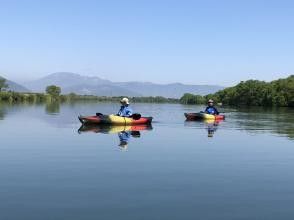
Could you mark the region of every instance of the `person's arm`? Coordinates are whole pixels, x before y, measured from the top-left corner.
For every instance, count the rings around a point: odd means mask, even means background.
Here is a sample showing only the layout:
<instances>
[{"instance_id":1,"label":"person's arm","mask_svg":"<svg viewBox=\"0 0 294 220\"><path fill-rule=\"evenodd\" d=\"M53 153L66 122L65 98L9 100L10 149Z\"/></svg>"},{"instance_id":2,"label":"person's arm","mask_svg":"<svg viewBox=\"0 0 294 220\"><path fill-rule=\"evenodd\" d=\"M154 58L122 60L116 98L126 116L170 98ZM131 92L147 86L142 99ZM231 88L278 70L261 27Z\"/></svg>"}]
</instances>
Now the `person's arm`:
<instances>
[{"instance_id":1,"label":"person's arm","mask_svg":"<svg viewBox=\"0 0 294 220\"><path fill-rule=\"evenodd\" d=\"M117 114L117 116L121 116L122 114L122 107L121 107Z\"/></svg>"},{"instance_id":2,"label":"person's arm","mask_svg":"<svg viewBox=\"0 0 294 220\"><path fill-rule=\"evenodd\" d=\"M208 113L208 108L210 107L206 107L205 112L206 113Z\"/></svg>"},{"instance_id":3,"label":"person's arm","mask_svg":"<svg viewBox=\"0 0 294 220\"><path fill-rule=\"evenodd\" d=\"M126 113L128 117L131 117L133 114L133 112L131 108L128 108Z\"/></svg>"},{"instance_id":4,"label":"person's arm","mask_svg":"<svg viewBox=\"0 0 294 220\"><path fill-rule=\"evenodd\" d=\"M219 115L219 113L218 109L214 107L215 109L216 116L217 115Z\"/></svg>"}]
</instances>

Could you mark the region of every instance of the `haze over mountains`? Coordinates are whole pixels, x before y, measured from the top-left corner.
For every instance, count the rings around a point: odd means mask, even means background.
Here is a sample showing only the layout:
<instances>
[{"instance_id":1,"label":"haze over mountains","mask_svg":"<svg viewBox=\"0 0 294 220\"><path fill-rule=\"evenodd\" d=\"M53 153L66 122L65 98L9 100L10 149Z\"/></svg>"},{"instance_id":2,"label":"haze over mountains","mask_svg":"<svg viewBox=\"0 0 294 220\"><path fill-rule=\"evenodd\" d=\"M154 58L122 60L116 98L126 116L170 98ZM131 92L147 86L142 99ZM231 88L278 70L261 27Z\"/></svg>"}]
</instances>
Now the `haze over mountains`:
<instances>
[{"instance_id":1,"label":"haze over mountains","mask_svg":"<svg viewBox=\"0 0 294 220\"><path fill-rule=\"evenodd\" d=\"M28 82L21 85L12 81L6 80L10 90L18 92L44 92L46 87L49 85L56 85L61 87L63 94L67 94L72 92L77 94L86 95L109 96L161 96L171 98L180 98L185 93L190 93L204 95L215 92L224 88L224 87L212 85L187 85L179 83L165 84L159 84L147 82L114 82L97 77L83 76L75 73L65 72L57 72L59 73L54 73L40 79Z\"/></svg>"},{"instance_id":2,"label":"haze over mountains","mask_svg":"<svg viewBox=\"0 0 294 220\"><path fill-rule=\"evenodd\" d=\"M3 78L6 80L6 84L8 85L8 90L14 91L17 92L29 92L29 89L28 89L21 85L15 82L11 81L0 76L0 80L2 78L3 80Z\"/></svg>"},{"instance_id":3,"label":"haze over mountains","mask_svg":"<svg viewBox=\"0 0 294 220\"><path fill-rule=\"evenodd\" d=\"M210 85L185 85L180 83L166 84L158 84L147 82L114 82L97 77L83 76L75 73L65 72L57 72L59 73L54 73L40 79L23 84L32 91L40 92L44 92L46 86L51 85L56 85L61 87L64 94L72 92L79 94L86 95L111 96L162 96L172 98L179 98L185 93L189 92L195 94L204 95L215 92L224 88L220 86Z\"/></svg>"}]
</instances>

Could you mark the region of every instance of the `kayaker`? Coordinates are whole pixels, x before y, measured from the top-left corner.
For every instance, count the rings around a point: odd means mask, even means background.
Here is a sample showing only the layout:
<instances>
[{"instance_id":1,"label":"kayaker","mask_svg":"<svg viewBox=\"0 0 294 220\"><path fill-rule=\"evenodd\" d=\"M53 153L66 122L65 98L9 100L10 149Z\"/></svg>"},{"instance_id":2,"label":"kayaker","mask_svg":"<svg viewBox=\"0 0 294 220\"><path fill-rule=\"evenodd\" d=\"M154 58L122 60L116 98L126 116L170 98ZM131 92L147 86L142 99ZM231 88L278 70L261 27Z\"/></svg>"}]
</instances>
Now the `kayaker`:
<instances>
[{"instance_id":1,"label":"kayaker","mask_svg":"<svg viewBox=\"0 0 294 220\"><path fill-rule=\"evenodd\" d=\"M129 103L129 99L127 98L122 98L120 102L122 105L117 115L123 117L131 117L133 114L133 110L130 108Z\"/></svg>"},{"instance_id":2,"label":"kayaker","mask_svg":"<svg viewBox=\"0 0 294 220\"><path fill-rule=\"evenodd\" d=\"M211 98L209 101L208 99L208 105L205 110L205 113L213 115L219 115L219 113L216 107L214 107L214 102Z\"/></svg>"}]
</instances>

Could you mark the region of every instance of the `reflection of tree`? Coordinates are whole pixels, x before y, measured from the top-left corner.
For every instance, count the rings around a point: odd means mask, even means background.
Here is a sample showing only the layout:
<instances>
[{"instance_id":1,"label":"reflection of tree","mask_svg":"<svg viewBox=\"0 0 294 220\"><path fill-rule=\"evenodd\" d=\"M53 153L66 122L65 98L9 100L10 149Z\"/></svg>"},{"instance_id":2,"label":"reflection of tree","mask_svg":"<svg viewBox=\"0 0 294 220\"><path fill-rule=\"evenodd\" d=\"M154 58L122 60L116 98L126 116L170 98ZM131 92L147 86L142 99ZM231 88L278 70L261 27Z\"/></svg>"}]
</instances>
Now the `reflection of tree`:
<instances>
[{"instance_id":1,"label":"reflection of tree","mask_svg":"<svg viewBox=\"0 0 294 220\"><path fill-rule=\"evenodd\" d=\"M60 102L56 101L54 102L47 102L45 108L46 113L49 114L58 114L60 111Z\"/></svg>"},{"instance_id":2,"label":"reflection of tree","mask_svg":"<svg viewBox=\"0 0 294 220\"><path fill-rule=\"evenodd\" d=\"M6 110L2 104L0 102L0 120L3 120L6 114Z\"/></svg>"},{"instance_id":3,"label":"reflection of tree","mask_svg":"<svg viewBox=\"0 0 294 220\"><path fill-rule=\"evenodd\" d=\"M289 138L294 139L294 113L293 109L289 108L281 108L269 109L261 108L255 107L257 108L251 108L243 109L239 110L237 114L235 115L238 125L242 128L252 133L261 132L269 132L289 137Z\"/></svg>"}]
</instances>

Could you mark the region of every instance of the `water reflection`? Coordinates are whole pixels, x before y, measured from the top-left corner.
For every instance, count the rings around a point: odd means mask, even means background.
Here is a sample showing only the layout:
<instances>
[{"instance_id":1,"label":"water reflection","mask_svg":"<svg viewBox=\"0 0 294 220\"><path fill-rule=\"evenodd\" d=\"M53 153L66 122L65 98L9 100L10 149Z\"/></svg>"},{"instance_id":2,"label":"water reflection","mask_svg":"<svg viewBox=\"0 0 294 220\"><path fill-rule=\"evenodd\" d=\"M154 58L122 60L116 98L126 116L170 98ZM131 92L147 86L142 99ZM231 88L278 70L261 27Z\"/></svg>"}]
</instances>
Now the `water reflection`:
<instances>
[{"instance_id":1,"label":"water reflection","mask_svg":"<svg viewBox=\"0 0 294 220\"><path fill-rule=\"evenodd\" d=\"M186 123L186 126L192 126L201 129L206 129L210 136L213 136L220 128L224 130L243 130L251 134L264 133L288 138L294 140L294 108L270 108L252 107L250 108L227 108L223 109L226 114L226 119L225 123L214 124L214 122L196 122ZM112 103L98 103L90 102L66 103L54 102L34 104L30 103L23 103L21 104L0 102L0 120L8 120L12 121L12 117L18 117L19 115L24 119L31 117L40 119L52 127L63 128L72 128L76 129L80 125L76 117L81 113L88 114L90 115L97 111L109 114L115 112L117 109L117 105ZM173 104L172 105L162 104L151 105L149 104L136 104L136 111L140 112L145 115L151 115L160 122L158 125L162 124L167 126L182 125L184 119L183 114L186 112L199 111L203 109L203 106L185 106Z\"/></svg>"},{"instance_id":2,"label":"water reflection","mask_svg":"<svg viewBox=\"0 0 294 220\"><path fill-rule=\"evenodd\" d=\"M288 108L270 108L253 107L249 108L245 108L239 109L237 113L230 115L231 119L235 122L230 126L234 127L237 126L237 128L243 129L250 133L254 133L261 132L263 133L268 132L276 134L283 136L287 136L288 138L293 139L294 137L294 109Z\"/></svg>"},{"instance_id":3,"label":"water reflection","mask_svg":"<svg viewBox=\"0 0 294 220\"><path fill-rule=\"evenodd\" d=\"M204 121L207 128L208 136L209 137L213 137L214 133L216 132L221 121L209 120L205 120L207 121Z\"/></svg>"},{"instance_id":4,"label":"water reflection","mask_svg":"<svg viewBox=\"0 0 294 220\"><path fill-rule=\"evenodd\" d=\"M5 116L7 111L4 105L0 103L0 120L3 120Z\"/></svg>"},{"instance_id":5,"label":"water reflection","mask_svg":"<svg viewBox=\"0 0 294 220\"><path fill-rule=\"evenodd\" d=\"M45 106L45 109L46 113L51 115L54 114L52 115L59 114L60 112L60 102L56 101L57 102L47 102Z\"/></svg>"},{"instance_id":6,"label":"water reflection","mask_svg":"<svg viewBox=\"0 0 294 220\"><path fill-rule=\"evenodd\" d=\"M153 129L151 125L134 125L136 126L128 125L120 125L122 126L116 125L82 125L78 130L78 134L89 132L107 134L118 134L119 142L118 146L123 150L126 150L130 141L131 138L140 138L141 136L141 132L139 131L145 131L149 130L149 131Z\"/></svg>"},{"instance_id":7,"label":"water reflection","mask_svg":"<svg viewBox=\"0 0 294 220\"><path fill-rule=\"evenodd\" d=\"M217 130L218 130L219 126L223 121L224 120L204 120L192 121L186 120L184 125L186 126L184 127L189 127L194 128L203 129L207 131L207 136L210 138L212 138Z\"/></svg>"},{"instance_id":8,"label":"water reflection","mask_svg":"<svg viewBox=\"0 0 294 220\"><path fill-rule=\"evenodd\" d=\"M119 141L120 139L119 147L124 150L128 149L127 148L131 137L138 138L140 138L141 135L140 131L122 131L118 133Z\"/></svg>"}]
</instances>

